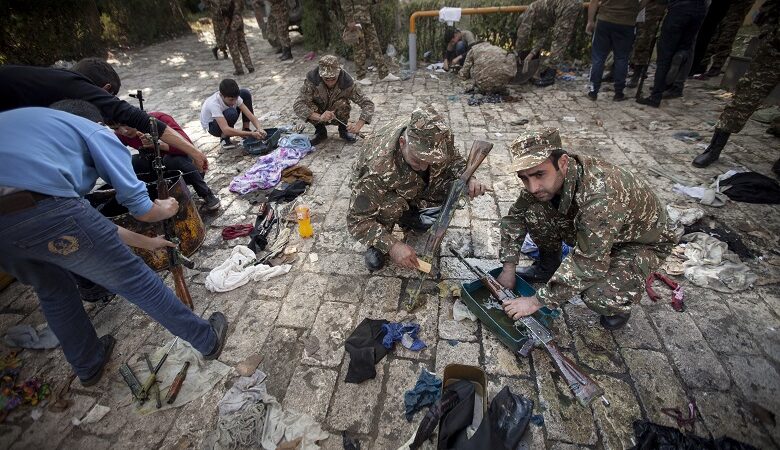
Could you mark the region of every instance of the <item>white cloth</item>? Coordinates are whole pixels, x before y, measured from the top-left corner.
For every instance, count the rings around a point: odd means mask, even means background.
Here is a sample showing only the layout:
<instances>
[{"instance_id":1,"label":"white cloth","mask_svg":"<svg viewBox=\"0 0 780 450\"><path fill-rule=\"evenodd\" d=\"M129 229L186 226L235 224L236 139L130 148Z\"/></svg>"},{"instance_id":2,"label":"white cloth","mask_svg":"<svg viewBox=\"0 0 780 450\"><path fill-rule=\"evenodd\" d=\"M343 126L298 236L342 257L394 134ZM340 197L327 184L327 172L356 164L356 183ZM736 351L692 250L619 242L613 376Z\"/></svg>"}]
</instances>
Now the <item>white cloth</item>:
<instances>
[{"instance_id":1,"label":"white cloth","mask_svg":"<svg viewBox=\"0 0 780 450\"><path fill-rule=\"evenodd\" d=\"M724 194L718 193L713 189L702 187L690 186L686 186L678 183L673 186L673 191L679 193L689 196L693 198L699 199L701 204L716 207L720 207L724 206L728 197Z\"/></svg>"},{"instance_id":2,"label":"white cloth","mask_svg":"<svg viewBox=\"0 0 780 450\"><path fill-rule=\"evenodd\" d=\"M687 226L691 225L704 217L704 212L702 209L695 207L690 207L679 205L675 205L669 204L666 208L669 224L675 226L680 225Z\"/></svg>"},{"instance_id":3,"label":"white cloth","mask_svg":"<svg viewBox=\"0 0 780 450\"><path fill-rule=\"evenodd\" d=\"M206 99L203 103L200 115L200 121L204 131L208 131L209 123L218 117L224 117L223 111L229 108L229 107L224 101L219 91L218 91ZM240 96L236 98L236 102L234 106L236 108L243 104L243 100Z\"/></svg>"},{"instance_id":4,"label":"white cloth","mask_svg":"<svg viewBox=\"0 0 780 450\"><path fill-rule=\"evenodd\" d=\"M59 342L57 338L48 326L44 323L35 328L28 324L22 324L14 326L8 329L4 338L5 344L11 347L16 347L34 349L50 349L59 346Z\"/></svg>"},{"instance_id":5,"label":"white cloth","mask_svg":"<svg viewBox=\"0 0 780 450\"><path fill-rule=\"evenodd\" d=\"M447 22L448 26L452 26L454 22L460 21L462 13L462 8L452 7L442 7L439 11L439 21L443 22Z\"/></svg>"},{"instance_id":6,"label":"white cloth","mask_svg":"<svg viewBox=\"0 0 780 450\"><path fill-rule=\"evenodd\" d=\"M720 292L733 293L750 288L756 282L757 277L745 264L740 261L739 256L728 249L727 244L705 233L695 232L683 236L681 240L687 243L684 254L687 260L684 264L684 276L696 285L712 289Z\"/></svg>"},{"instance_id":7,"label":"white cloth","mask_svg":"<svg viewBox=\"0 0 780 450\"><path fill-rule=\"evenodd\" d=\"M252 250L245 246L237 245L233 249L229 258L217 267L211 270L206 278L205 283L206 288L212 292L224 292L232 290L244 285L250 281L266 281L272 278L288 273L292 265L286 264L274 267L262 264L245 266L256 259L255 254Z\"/></svg>"}]
</instances>

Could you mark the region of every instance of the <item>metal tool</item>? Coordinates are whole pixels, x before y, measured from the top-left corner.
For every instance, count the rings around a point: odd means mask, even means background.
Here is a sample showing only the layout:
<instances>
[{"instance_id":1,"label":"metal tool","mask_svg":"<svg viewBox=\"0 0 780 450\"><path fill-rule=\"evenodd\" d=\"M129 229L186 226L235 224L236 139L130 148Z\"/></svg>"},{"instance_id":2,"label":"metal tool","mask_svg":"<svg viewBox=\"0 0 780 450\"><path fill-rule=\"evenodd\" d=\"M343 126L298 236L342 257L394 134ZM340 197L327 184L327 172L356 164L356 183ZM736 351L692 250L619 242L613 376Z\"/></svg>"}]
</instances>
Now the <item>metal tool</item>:
<instances>
[{"instance_id":1,"label":"metal tool","mask_svg":"<svg viewBox=\"0 0 780 450\"><path fill-rule=\"evenodd\" d=\"M345 127L348 127L348 125L334 116L334 120ZM357 136L363 139L367 138L366 137L364 133L360 132L356 133L353 133Z\"/></svg>"},{"instance_id":2,"label":"metal tool","mask_svg":"<svg viewBox=\"0 0 780 450\"><path fill-rule=\"evenodd\" d=\"M145 382L142 388L141 393L142 397L148 398L148 395L153 386L156 385L156 376L169 354L174 345L176 344L179 338L177 336L172 343L168 348L156 366L152 367L151 362L147 357L147 362L149 366L150 375Z\"/></svg>"},{"instance_id":3,"label":"metal tool","mask_svg":"<svg viewBox=\"0 0 780 450\"><path fill-rule=\"evenodd\" d=\"M147 364L149 371L154 373L149 377L154 379L153 383L151 387L151 391L155 398L156 402L156 408L159 409L162 407L161 400L159 385L156 379L156 372L153 372L154 368L152 364L148 354L144 353L146 354L143 355Z\"/></svg>"},{"instance_id":4,"label":"metal tool","mask_svg":"<svg viewBox=\"0 0 780 450\"><path fill-rule=\"evenodd\" d=\"M181 369L174 379L169 389L165 399L167 404L173 404L180 391L187 374L188 369L190 365L190 361L186 361Z\"/></svg>"},{"instance_id":5,"label":"metal tool","mask_svg":"<svg viewBox=\"0 0 780 450\"><path fill-rule=\"evenodd\" d=\"M131 391L133 397L139 400L141 399L140 394L141 396L142 387L139 381L128 364L124 363L119 367L119 372Z\"/></svg>"}]
</instances>

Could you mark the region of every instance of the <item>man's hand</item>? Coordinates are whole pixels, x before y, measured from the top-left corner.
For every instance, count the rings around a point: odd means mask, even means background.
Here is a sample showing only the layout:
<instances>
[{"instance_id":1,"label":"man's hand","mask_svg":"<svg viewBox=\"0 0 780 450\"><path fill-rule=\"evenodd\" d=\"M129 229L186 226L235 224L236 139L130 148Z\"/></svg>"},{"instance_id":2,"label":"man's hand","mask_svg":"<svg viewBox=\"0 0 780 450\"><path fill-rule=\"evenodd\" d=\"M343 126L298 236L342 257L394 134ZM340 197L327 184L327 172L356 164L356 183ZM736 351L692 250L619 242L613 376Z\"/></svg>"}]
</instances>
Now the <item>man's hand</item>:
<instances>
[{"instance_id":1,"label":"man's hand","mask_svg":"<svg viewBox=\"0 0 780 450\"><path fill-rule=\"evenodd\" d=\"M351 133L356 134L360 132L365 123L361 120L358 120L357 122L349 124L347 127L347 131Z\"/></svg>"},{"instance_id":2,"label":"man's hand","mask_svg":"<svg viewBox=\"0 0 780 450\"><path fill-rule=\"evenodd\" d=\"M469 197L472 199L479 196L484 194L487 188L480 182L474 177L469 179L468 188Z\"/></svg>"},{"instance_id":3,"label":"man's hand","mask_svg":"<svg viewBox=\"0 0 780 450\"><path fill-rule=\"evenodd\" d=\"M153 144L152 140L151 135L145 133L139 132L138 131L136 137L140 139L142 144L142 147L146 149L153 148Z\"/></svg>"},{"instance_id":4,"label":"man's hand","mask_svg":"<svg viewBox=\"0 0 780 450\"><path fill-rule=\"evenodd\" d=\"M514 290L516 283L516 276L515 269L508 270L505 266L502 271L496 279L501 285L510 290Z\"/></svg>"},{"instance_id":5,"label":"man's hand","mask_svg":"<svg viewBox=\"0 0 780 450\"><path fill-rule=\"evenodd\" d=\"M166 199L158 199L154 200L155 206L159 207L162 216L160 220L168 219L177 213L179 206L177 201L174 197L170 197Z\"/></svg>"},{"instance_id":6,"label":"man's hand","mask_svg":"<svg viewBox=\"0 0 780 450\"><path fill-rule=\"evenodd\" d=\"M248 136L259 140L265 139L266 135L265 131L264 131L256 130L258 131L253 131L249 132Z\"/></svg>"},{"instance_id":7,"label":"man's hand","mask_svg":"<svg viewBox=\"0 0 780 450\"><path fill-rule=\"evenodd\" d=\"M587 22L585 31L589 35L593 33L595 27L595 23L591 21Z\"/></svg>"},{"instance_id":8,"label":"man's hand","mask_svg":"<svg viewBox=\"0 0 780 450\"><path fill-rule=\"evenodd\" d=\"M176 247L176 244L164 238L164 236L158 236L153 238L147 237L138 243L137 247L152 251L162 248L167 247Z\"/></svg>"},{"instance_id":9,"label":"man's hand","mask_svg":"<svg viewBox=\"0 0 780 450\"><path fill-rule=\"evenodd\" d=\"M320 122L322 122L327 123L332 121L335 117L335 113L332 111L326 111L320 115Z\"/></svg>"},{"instance_id":10,"label":"man's hand","mask_svg":"<svg viewBox=\"0 0 780 450\"><path fill-rule=\"evenodd\" d=\"M197 153L193 153L189 155L192 158L194 165L198 168L201 173L205 173L208 169L208 161L206 157L202 152L198 151Z\"/></svg>"},{"instance_id":11,"label":"man's hand","mask_svg":"<svg viewBox=\"0 0 780 450\"><path fill-rule=\"evenodd\" d=\"M418 269L417 256L414 249L410 246L401 242L397 242L390 248L389 255L394 263L400 266L413 269Z\"/></svg>"},{"instance_id":12,"label":"man's hand","mask_svg":"<svg viewBox=\"0 0 780 450\"><path fill-rule=\"evenodd\" d=\"M517 320L523 317L529 316L538 310L543 306L537 299L535 295L531 297L522 297L512 300L506 301L503 303L503 307L507 315L514 320Z\"/></svg>"}]
</instances>

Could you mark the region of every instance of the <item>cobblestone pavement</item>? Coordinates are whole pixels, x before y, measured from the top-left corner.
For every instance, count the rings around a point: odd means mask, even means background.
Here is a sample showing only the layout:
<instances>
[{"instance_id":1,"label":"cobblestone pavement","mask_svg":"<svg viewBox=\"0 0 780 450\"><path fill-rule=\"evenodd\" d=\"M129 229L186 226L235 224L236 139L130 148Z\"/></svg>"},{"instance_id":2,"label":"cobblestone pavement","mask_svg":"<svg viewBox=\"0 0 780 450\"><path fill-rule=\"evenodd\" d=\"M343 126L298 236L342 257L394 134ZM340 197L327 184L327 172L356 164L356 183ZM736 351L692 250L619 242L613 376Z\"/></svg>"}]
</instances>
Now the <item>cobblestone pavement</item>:
<instances>
[{"instance_id":1,"label":"cobblestone pavement","mask_svg":"<svg viewBox=\"0 0 780 450\"><path fill-rule=\"evenodd\" d=\"M200 104L233 69L229 60L214 61L210 52L211 35L192 35L115 56L124 94L143 87L147 109L170 112L210 158L209 183L217 189L224 205L218 216L210 218L206 243L195 257L202 271L188 272L197 311L223 310L231 322L229 339L221 360L233 366L253 351L262 354L270 392L286 407L313 415L331 434L323 448L341 448L341 430L351 430L367 449L391 449L406 441L417 425L403 419L403 392L413 386L421 367L440 373L449 362L477 364L487 371L491 397L504 385L533 399L544 418L544 427L530 426L525 439L531 448L568 449L578 447L617 449L632 446L631 422L639 417L674 426L660 408L683 407L695 397L701 419L695 427L698 435L728 435L766 449L780 445L780 428L773 416L780 413L780 297L775 283L730 296L685 283L688 311L678 314L665 301L654 304L646 297L635 307L628 328L612 333L603 331L590 311L569 304L554 329L564 352L588 369L607 392L612 406L597 402L587 408L579 407L542 352L519 361L479 324L453 321L451 301L431 301L411 316L400 308L401 294L414 273L389 267L370 276L362 264L362 248L347 236L344 221L349 196L348 177L357 147L332 137L301 162L315 173L315 182L307 197L313 204L315 237L304 241L293 237L299 256L291 273L267 282L252 283L231 292L213 295L203 287L205 272L226 258L232 246L220 239L221 226L253 221L253 207L227 190L231 178L251 166L254 158L219 149L216 139L202 132L198 119ZM633 101L613 103L608 92L595 104L585 97L585 81L562 82L546 89L515 87L518 102L469 106L460 84L446 75L419 71L412 80L366 87L377 106L375 122L365 128L369 132L395 116L408 114L416 107L431 102L448 117L461 150L477 138L497 144L477 175L494 190L458 212L447 239L466 246L469 256L497 264L498 220L518 194L518 180L504 171L509 155L504 146L526 127L559 126L566 147L578 153L599 156L643 174L665 201L685 204L687 200L671 191L671 182L647 171L651 166L695 185L740 164L767 175L778 152L778 140L764 133L764 127L752 121L743 133L733 136L721 161L702 171L688 165L701 146L673 139L674 131L696 130L707 137L724 103L708 85L691 81L685 98L665 102L660 110L637 106ZM168 342L170 335L128 302L119 299L106 306L88 307L99 334L112 333L119 341L103 381L92 389L70 384L71 408L59 413L46 410L35 422L26 406L0 424L0 448L195 448L216 425L216 403L238 375L231 375L208 395L183 407L145 416L137 415L117 371L119 365ZM257 113L265 126L292 122L292 102L304 75L315 63L303 59L304 50L296 46L294 63L279 64L252 19L245 22L257 72L237 79L254 93ZM428 348L418 353L395 351L378 364L376 379L357 385L343 383L348 358L343 348L344 339L364 317L417 321ZM776 206L730 203L722 209L703 207L712 218L740 232L750 248L760 254L777 243L780 213ZM0 294L0 331L18 323L43 324L34 292L16 282ZM60 350L23 352L24 376L38 375L58 386L71 374ZM73 427L70 419L81 416L97 403L112 409L99 423ZM468 278L452 258L442 258L445 278ZM750 262L767 282L766 261ZM531 121L527 126L512 125L521 118Z\"/></svg>"}]
</instances>

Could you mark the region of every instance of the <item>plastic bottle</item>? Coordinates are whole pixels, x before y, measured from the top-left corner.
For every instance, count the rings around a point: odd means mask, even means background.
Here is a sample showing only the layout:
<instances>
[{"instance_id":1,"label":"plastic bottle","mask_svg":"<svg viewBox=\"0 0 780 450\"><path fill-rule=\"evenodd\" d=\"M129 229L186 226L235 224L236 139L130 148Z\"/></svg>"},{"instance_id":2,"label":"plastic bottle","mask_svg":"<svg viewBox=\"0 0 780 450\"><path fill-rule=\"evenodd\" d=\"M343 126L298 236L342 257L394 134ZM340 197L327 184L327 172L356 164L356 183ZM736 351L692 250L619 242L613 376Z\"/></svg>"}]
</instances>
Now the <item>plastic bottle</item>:
<instances>
[{"instance_id":1,"label":"plastic bottle","mask_svg":"<svg viewBox=\"0 0 780 450\"><path fill-rule=\"evenodd\" d=\"M310 210L308 206L304 205L298 205L295 209L297 217L298 225L298 229L299 233L302 238L310 238L313 234L313 230L310 219Z\"/></svg>"}]
</instances>

